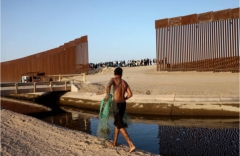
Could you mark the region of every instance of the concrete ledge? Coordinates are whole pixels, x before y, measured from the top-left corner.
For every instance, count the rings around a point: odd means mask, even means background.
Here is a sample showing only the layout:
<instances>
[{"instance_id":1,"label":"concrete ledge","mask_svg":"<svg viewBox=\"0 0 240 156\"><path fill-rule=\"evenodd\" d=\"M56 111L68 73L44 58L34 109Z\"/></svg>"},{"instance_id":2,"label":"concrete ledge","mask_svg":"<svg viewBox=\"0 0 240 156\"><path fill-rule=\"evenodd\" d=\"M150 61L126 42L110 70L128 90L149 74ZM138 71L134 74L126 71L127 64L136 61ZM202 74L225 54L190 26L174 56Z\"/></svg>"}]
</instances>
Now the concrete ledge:
<instances>
[{"instance_id":1,"label":"concrete ledge","mask_svg":"<svg viewBox=\"0 0 240 156\"><path fill-rule=\"evenodd\" d=\"M215 116L222 117L239 117L239 97L235 95L227 97L228 96L221 96L189 95L135 95L127 101L127 112L131 114L149 115L174 116L206 116L217 117ZM104 94L100 95L93 93L68 92L60 97L60 105L70 106L73 107L85 109L89 109L99 111L100 102L105 96ZM32 98L42 95L41 94L43 93L36 93L32 94L23 94Z\"/></svg>"},{"instance_id":2,"label":"concrete ledge","mask_svg":"<svg viewBox=\"0 0 240 156\"><path fill-rule=\"evenodd\" d=\"M175 95L175 100L173 101L178 101L193 102L197 102L201 101L201 102L205 101L206 102L219 102L220 100L219 96L215 96L199 95Z\"/></svg>"},{"instance_id":3,"label":"concrete ledge","mask_svg":"<svg viewBox=\"0 0 240 156\"><path fill-rule=\"evenodd\" d=\"M169 102L239 102L239 96L235 95L224 96L220 96L214 95L216 96L200 95L176 95L173 94L169 95L135 95L127 101L129 102L133 102L150 103ZM73 92L69 92L62 96L63 97L68 97L86 99L97 100L101 101L105 96L105 94L99 95L98 95L95 93L87 93Z\"/></svg>"},{"instance_id":4,"label":"concrete ledge","mask_svg":"<svg viewBox=\"0 0 240 156\"><path fill-rule=\"evenodd\" d=\"M187 116L230 116L239 117L239 101L237 100L237 96L229 96L231 97L222 96L222 100L220 100L220 96L195 95L194 95L135 95L127 101L127 112L134 114L154 115ZM77 93L69 92L62 96L61 99L62 104L73 105L76 107L99 110L100 101L104 98L105 94L99 95L94 94L96 93ZM78 101L78 104L69 103L68 99L69 100L73 98L80 100L81 98L81 102Z\"/></svg>"},{"instance_id":5,"label":"concrete ledge","mask_svg":"<svg viewBox=\"0 0 240 156\"><path fill-rule=\"evenodd\" d=\"M156 101L154 102L160 102L162 101L167 102L165 101L169 102L173 102L174 100L174 94L172 95L135 95L127 101L130 102L136 102L138 101L142 103L147 103Z\"/></svg>"},{"instance_id":6,"label":"concrete ledge","mask_svg":"<svg viewBox=\"0 0 240 156\"><path fill-rule=\"evenodd\" d=\"M239 104L237 103L230 103L232 104L224 103L214 102L210 103L208 102L204 103L196 102L187 102L185 103L174 103L174 105L172 109L172 114L170 115L181 115L200 116L239 116Z\"/></svg>"},{"instance_id":7,"label":"concrete ledge","mask_svg":"<svg viewBox=\"0 0 240 156\"><path fill-rule=\"evenodd\" d=\"M240 97L236 95L221 95L220 97L220 101L226 102L231 101L239 102L240 101Z\"/></svg>"}]
</instances>

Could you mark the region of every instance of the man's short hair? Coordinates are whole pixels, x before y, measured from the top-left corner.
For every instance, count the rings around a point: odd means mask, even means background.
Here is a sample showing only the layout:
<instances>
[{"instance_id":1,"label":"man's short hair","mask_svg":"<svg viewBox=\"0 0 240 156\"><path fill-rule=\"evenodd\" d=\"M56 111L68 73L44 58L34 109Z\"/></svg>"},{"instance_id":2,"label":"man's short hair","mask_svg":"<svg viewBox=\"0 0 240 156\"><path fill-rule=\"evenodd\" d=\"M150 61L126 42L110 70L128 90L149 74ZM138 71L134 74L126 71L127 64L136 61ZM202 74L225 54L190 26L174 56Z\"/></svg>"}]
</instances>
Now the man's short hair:
<instances>
[{"instance_id":1,"label":"man's short hair","mask_svg":"<svg viewBox=\"0 0 240 156\"><path fill-rule=\"evenodd\" d=\"M122 75L122 70L123 72L122 68L118 67L116 69L115 67L114 74L117 75Z\"/></svg>"}]
</instances>

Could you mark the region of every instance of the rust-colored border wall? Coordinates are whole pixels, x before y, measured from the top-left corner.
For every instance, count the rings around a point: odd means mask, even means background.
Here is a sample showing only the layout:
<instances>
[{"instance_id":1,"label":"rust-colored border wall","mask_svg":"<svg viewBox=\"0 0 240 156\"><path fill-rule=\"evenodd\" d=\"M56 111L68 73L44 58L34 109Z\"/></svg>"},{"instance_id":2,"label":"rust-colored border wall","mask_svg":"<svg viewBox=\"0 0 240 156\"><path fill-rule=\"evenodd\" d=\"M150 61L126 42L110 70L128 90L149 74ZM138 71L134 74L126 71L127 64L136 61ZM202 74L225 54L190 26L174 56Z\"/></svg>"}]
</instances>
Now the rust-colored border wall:
<instances>
[{"instance_id":1,"label":"rust-colored border wall","mask_svg":"<svg viewBox=\"0 0 240 156\"><path fill-rule=\"evenodd\" d=\"M156 57L158 62L157 66L157 70L178 71L187 71L191 70L198 71L224 71L239 72L239 64L240 60L239 53L239 25L240 21L239 16L239 8L230 9L222 10L214 12L208 12L200 14L194 14L183 16L158 20L155 21L156 35Z\"/></svg>"},{"instance_id":2,"label":"rust-colored border wall","mask_svg":"<svg viewBox=\"0 0 240 156\"><path fill-rule=\"evenodd\" d=\"M233 9L229 9L212 12L208 12L199 14L195 14L183 16L175 17L171 18L167 18L158 20L155 21L155 27L156 29L161 28L173 26L190 24L206 22L213 21L217 21L222 20L239 18L240 14L239 13L240 8L235 8Z\"/></svg>"},{"instance_id":3,"label":"rust-colored border wall","mask_svg":"<svg viewBox=\"0 0 240 156\"><path fill-rule=\"evenodd\" d=\"M42 52L22 58L5 62L1 62L1 82L13 82L20 81L21 76L25 73L34 72L45 73L45 75L69 74L76 74L86 72L88 69L88 40L87 36L84 36L68 42L58 47Z\"/></svg>"}]
</instances>

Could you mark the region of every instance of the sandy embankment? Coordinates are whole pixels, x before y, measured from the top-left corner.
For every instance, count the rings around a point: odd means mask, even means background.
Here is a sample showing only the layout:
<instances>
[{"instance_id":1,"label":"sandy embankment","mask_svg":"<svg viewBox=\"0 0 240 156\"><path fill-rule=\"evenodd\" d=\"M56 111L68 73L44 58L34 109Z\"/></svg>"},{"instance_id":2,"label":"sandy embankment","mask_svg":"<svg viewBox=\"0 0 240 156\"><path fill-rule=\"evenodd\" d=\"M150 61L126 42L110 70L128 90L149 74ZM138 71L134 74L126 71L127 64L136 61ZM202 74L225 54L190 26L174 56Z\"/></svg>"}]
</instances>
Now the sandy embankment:
<instances>
[{"instance_id":1,"label":"sandy embankment","mask_svg":"<svg viewBox=\"0 0 240 156\"><path fill-rule=\"evenodd\" d=\"M239 95L239 73L221 72L217 73L209 72L196 72L192 71L186 72L162 72L156 71L156 65L150 66L128 67L123 67L123 79L127 81L130 86L132 90L134 95L141 95L145 94L154 95L205 95L211 96L222 95L226 96L229 95ZM101 94L105 91L104 89L111 77L113 77L113 72L114 68L109 68L97 73L86 75L86 79L88 83L94 84L99 86L92 87L90 84L86 87L82 87L83 91L93 92Z\"/></svg>"},{"instance_id":2,"label":"sandy embankment","mask_svg":"<svg viewBox=\"0 0 240 156\"><path fill-rule=\"evenodd\" d=\"M62 155L63 156L78 156L93 156L97 155L104 156L108 155L110 156L127 155L128 146L124 145L121 145L115 148L110 148L105 146L99 141L97 137L84 133L79 131L71 130L54 125L49 124L40 120L13 112L6 110L1 110L1 155L7 156L18 155L16 156L27 155L31 155L58 156ZM130 155L153 155L150 153L138 150L134 150Z\"/></svg>"}]
</instances>

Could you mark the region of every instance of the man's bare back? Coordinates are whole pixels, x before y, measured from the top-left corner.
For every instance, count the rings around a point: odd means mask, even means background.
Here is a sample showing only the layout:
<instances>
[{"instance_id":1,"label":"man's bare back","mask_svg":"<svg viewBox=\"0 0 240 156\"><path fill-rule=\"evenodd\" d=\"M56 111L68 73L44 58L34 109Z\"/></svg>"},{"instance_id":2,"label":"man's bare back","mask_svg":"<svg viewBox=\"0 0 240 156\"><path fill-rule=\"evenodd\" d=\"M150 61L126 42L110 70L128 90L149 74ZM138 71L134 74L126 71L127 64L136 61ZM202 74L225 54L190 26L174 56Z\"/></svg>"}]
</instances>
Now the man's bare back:
<instances>
[{"instance_id":1,"label":"man's bare back","mask_svg":"<svg viewBox=\"0 0 240 156\"><path fill-rule=\"evenodd\" d=\"M115 77L110 79L108 86L109 87L110 87L112 83L114 91L114 93L113 98L114 96L114 101L117 102L126 102L126 99L130 98L132 96L132 92L129 86L126 81L125 81L119 76L115 76ZM127 95L125 98L125 93L127 93Z\"/></svg>"}]
</instances>

